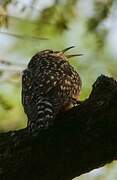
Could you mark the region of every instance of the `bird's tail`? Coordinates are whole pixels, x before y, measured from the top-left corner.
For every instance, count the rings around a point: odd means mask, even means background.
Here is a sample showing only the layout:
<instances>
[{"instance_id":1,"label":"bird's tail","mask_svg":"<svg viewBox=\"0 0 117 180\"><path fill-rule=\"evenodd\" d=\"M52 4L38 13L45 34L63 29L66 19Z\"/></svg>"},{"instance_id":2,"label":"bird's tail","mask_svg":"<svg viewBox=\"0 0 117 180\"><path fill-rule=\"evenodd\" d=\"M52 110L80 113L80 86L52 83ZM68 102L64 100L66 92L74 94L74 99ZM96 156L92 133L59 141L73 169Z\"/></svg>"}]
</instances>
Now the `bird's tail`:
<instances>
[{"instance_id":1,"label":"bird's tail","mask_svg":"<svg viewBox=\"0 0 117 180\"><path fill-rule=\"evenodd\" d=\"M35 112L33 112L37 115L32 119L29 119L28 123L28 127L29 131L33 132L34 131L40 131L42 129L48 129L50 125L51 127L53 124L53 123L55 116L54 108L52 104L48 99L49 98L45 98L41 97L42 98L37 99L35 105L34 110L35 108Z\"/></svg>"}]
</instances>

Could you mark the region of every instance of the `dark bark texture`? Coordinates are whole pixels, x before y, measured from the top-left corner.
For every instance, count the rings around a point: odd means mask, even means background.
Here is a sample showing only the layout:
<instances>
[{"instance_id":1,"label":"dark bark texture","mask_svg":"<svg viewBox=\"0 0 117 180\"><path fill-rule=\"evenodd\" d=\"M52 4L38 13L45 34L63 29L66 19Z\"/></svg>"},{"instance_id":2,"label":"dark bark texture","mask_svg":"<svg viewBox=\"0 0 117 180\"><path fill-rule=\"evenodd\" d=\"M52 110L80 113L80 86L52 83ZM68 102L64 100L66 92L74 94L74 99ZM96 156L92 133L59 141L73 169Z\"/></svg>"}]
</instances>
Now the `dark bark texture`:
<instances>
[{"instance_id":1,"label":"dark bark texture","mask_svg":"<svg viewBox=\"0 0 117 180\"><path fill-rule=\"evenodd\" d=\"M5 133L0 133L0 180L43 180L70 180L74 178L95 168L100 167L112 161L117 159L117 82L111 78L101 75L96 81L93 85L92 91L89 97L85 100L79 105L71 109L63 114L60 114L56 117L54 126L35 135L29 135L26 128L18 131L13 131Z\"/></svg>"}]
</instances>

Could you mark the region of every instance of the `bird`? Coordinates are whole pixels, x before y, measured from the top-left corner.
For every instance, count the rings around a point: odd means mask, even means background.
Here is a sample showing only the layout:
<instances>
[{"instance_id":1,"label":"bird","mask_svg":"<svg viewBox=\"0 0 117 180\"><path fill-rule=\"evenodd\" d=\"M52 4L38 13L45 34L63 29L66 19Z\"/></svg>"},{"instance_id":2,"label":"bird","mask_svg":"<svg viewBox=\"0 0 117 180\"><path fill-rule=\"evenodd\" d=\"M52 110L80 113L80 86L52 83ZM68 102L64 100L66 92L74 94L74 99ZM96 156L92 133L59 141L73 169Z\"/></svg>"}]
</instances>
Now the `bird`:
<instances>
[{"instance_id":1,"label":"bird","mask_svg":"<svg viewBox=\"0 0 117 180\"><path fill-rule=\"evenodd\" d=\"M82 83L79 73L70 65L69 60L69 59L73 57L83 55L81 54L65 54L68 50L74 47L75 46L71 46L59 51L55 51L51 49L47 49L40 51L33 56L29 62L26 69L23 71L22 76L22 102L24 109L24 111L27 115L28 119L27 124L27 128L30 133L35 131L39 132L44 129L48 129L48 128L53 126L54 124L54 120L58 113L66 111L72 107L79 102L79 97L81 89Z\"/></svg>"}]
</instances>

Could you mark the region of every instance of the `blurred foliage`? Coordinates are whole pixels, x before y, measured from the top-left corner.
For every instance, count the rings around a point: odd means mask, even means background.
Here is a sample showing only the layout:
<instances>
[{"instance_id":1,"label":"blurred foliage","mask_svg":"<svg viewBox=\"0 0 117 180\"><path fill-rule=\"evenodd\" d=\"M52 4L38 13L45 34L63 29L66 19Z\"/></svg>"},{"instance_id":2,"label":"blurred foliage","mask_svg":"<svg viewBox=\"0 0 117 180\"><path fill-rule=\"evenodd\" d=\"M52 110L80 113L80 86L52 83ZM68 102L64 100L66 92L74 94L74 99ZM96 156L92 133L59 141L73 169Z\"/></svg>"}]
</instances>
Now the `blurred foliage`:
<instances>
[{"instance_id":1,"label":"blurred foliage","mask_svg":"<svg viewBox=\"0 0 117 180\"><path fill-rule=\"evenodd\" d=\"M104 42L108 32L107 33L107 29L98 30L99 27L100 29L100 26L103 22L109 15L112 7L113 1L114 0L105 0L103 1L99 0L95 0L94 3L94 13L95 11L94 15L87 20L87 27L88 31L92 32L90 33L95 33L96 37L95 37L97 40L98 41L97 45L100 49L101 48L103 47L105 42Z\"/></svg>"},{"instance_id":2,"label":"blurred foliage","mask_svg":"<svg viewBox=\"0 0 117 180\"><path fill-rule=\"evenodd\" d=\"M0 3L1 6L5 8L6 8L7 5L13 2L11 1L13 0L1 0Z\"/></svg>"},{"instance_id":3,"label":"blurred foliage","mask_svg":"<svg viewBox=\"0 0 117 180\"><path fill-rule=\"evenodd\" d=\"M80 98L83 99L88 96L91 90L91 86L98 75L103 74L112 76L117 80L117 37L116 33L117 23L117 1L115 0L43 0L23 0L1 0L0 3L0 75L0 131L7 131L13 129L18 129L26 126L26 119L21 103L21 73L32 56L38 51L50 48L60 50L68 46L76 45L76 47L72 53L83 53L84 56L72 59L69 61L80 74L82 79L83 85ZM117 179L117 175L115 171L117 164L113 163L103 168L97 172L91 172L76 179L83 180L89 179L92 180L104 180Z\"/></svg>"},{"instance_id":4,"label":"blurred foliage","mask_svg":"<svg viewBox=\"0 0 117 180\"><path fill-rule=\"evenodd\" d=\"M40 15L38 20L39 22L39 26L40 28L42 23L43 24L45 25L40 29L39 27L38 32L40 35L41 31L43 34L43 28L44 28L46 32L49 26L48 25L48 24L55 25L50 27L53 28L53 31L52 30L51 28L51 34L55 31L60 34L61 33L65 30L67 30L69 27L69 22L71 22L71 20L75 18L75 6L77 2L76 0L72 1L66 1L66 3L62 4L63 3L59 3L59 1L55 1L55 2L51 7L45 8L43 10Z\"/></svg>"},{"instance_id":5,"label":"blurred foliage","mask_svg":"<svg viewBox=\"0 0 117 180\"><path fill-rule=\"evenodd\" d=\"M96 31L96 29L103 20L108 17L108 16L110 12L110 10L112 6L113 0L105 0L103 1L99 0L95 0L94 3L94 9L95 13L94 13L93 17L89 18L88 21L88 30L91 31Z\"/></svg>"},{"instance_id":6,"label":"blurred foliage","mask_svg":"<svg viewBox=\"0 0 117 180\"><path fill-rule=\"evenodd\" d=\"M5 7L4 9L1 5L0 8L0 26L6 25L4 26L8 27L8 22L7 13L5 9Z\"/></svg>"}]
</instances>

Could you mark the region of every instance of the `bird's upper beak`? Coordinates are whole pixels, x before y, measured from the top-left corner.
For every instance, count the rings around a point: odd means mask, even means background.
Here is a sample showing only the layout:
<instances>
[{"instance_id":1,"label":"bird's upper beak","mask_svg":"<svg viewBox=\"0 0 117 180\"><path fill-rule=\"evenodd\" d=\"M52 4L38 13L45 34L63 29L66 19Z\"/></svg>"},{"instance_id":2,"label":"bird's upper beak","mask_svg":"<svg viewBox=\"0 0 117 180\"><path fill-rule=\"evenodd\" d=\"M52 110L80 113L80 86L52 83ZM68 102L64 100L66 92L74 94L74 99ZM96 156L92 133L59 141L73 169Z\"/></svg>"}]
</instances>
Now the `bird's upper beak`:
<instances>
[{"instance_id":1,"label":"bird's upper beak","mask_svg":"<svg viewBox=\"0 0 117 180\"><path fill-rule=\"evenodd\" d=\"M74 48L76 46L72 46L68 47L62 50L61 52L64 53L70 49Z\"/></svg>"}]
</instances>

